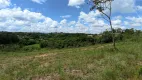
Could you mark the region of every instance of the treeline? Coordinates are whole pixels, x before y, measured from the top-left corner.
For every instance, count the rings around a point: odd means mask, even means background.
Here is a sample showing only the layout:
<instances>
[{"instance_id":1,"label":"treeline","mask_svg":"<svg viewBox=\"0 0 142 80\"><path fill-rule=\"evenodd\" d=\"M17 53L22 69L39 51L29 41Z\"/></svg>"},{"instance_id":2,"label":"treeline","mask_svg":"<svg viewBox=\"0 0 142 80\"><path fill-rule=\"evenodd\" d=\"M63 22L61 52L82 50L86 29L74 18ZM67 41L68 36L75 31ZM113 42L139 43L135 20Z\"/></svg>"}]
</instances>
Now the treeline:
<instances>
[{"instance_id":1,"label":"treeline","mask_svg":"<svg viewBox=\"0 0 142 80\"><path fill-rule=\"evenodd\" d=\"M49 34L41 33L31 33L15 32L0 32L0 49L5 47L10 48L15 45L17 46L15 48L19 47L18 48L18 49L22 48L26 46L37 44L41 45L40 46L40 48L60 48L58 49L65 48L78 47L92 45L103 43L108 43L112 42L112 39L111 32L106 30L102 33L98 34L92 34L74 33L47 33ZM135 38L140 37L141 32L140 30L128 29L124 30L120 29L116 29L115 32L115 37L116 41L128 40L132 40L134 41L138 40ZM9 46L11 47L6 47ZM28 46L27 48L29 48Z\"/></svg>"},{"instance_id":2,"label":"treeline","mask_svg":"<svg viewBox=\"0 0 142 80\"><path fill-rule=\"evenodd\" d=\"M14 44L19 42L19 39L17 35L13 33L4 32L0 32L0 44Z\"/></svg>"}]
</instances>

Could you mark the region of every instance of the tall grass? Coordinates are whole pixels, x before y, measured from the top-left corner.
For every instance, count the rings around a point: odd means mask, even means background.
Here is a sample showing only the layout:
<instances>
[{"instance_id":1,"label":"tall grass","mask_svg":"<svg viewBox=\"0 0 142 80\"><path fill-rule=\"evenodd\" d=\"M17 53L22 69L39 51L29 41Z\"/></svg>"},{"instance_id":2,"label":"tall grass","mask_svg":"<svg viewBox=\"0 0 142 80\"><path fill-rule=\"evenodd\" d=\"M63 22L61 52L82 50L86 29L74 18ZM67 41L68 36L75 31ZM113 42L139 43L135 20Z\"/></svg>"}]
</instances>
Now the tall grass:
<instances>
[{"instance_id":1,"label":"tall grass","mask_svg":"<svg viewBox=\"0 0 142 80\"><path fill-rule=\"evenodd\" d=\"M27 52L7 52L7 54L0 54L0 80L41 80L39 79L46 80L44 79L51 80L142 80L142 52L141 48L142 46L142 42L138 42L131 41L127 42L121 42L117 43L117 46L118 50L113 49L111 44L105 44L78 48L58 49L49 50L45 49L37 50L39 51Z\"/></svg>"}]
</instances>

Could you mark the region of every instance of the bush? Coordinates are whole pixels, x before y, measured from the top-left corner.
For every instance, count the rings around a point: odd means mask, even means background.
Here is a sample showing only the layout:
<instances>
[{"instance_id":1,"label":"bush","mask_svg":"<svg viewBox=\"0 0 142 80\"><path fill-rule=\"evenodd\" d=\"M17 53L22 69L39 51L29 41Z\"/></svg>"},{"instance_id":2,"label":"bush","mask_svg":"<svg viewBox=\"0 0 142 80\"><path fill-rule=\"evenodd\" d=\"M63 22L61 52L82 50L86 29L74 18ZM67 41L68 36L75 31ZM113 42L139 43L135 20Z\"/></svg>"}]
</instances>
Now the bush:
<instances>
[{"instance_id":1,"label":"bush","mask_svg":"<svg viewBox=\"0 0 142 80\"><path fill-rule=\"evenodd\" d=\"M50 39L46 41L42 41L40 44L40 47L43 48L60 48L58 49L65 48L78 47L89 45L95 44L93 43L95 42L93 38L87 37L82 38L84 37L81 38L75 37L70 37L72 38L64 39L57 39L59 40L55 39Z\"/></svg>"},{"instance_id":2,"label":"bush","mask_svg":"<svg viewBox=\"0 0 142 80\"><path fill-rule=\"evenodd\" d=\"M105 31L102 35L102 36L101 42L103 43L107 43L112 42L112 35L110 31Z\"/></svg>"},{"instance_id":3,"label":"bush","mask_svg":"<svg viewBox=\"0 0 142 80\"><path fill-rule=\"evenodd\" d=\"M139 75L142 76L142 68L140 68L139 71Z\"/></svg>"},{"instance_id":4,"label":"bush","mask_svg":"<svg viewBox=\"0 0 142 80\"><path fill-rule=\"evenodd\" d=\"M30 51L39 50L41 48L37 45L29 45L31 46L26 46L21 49L25 51Z\"/></svg>"},{"instance_id":5,"label":"bush","mask_svg":"<svg viewBox=\"0 0 142 80\"><path fill-rule=\"evenodd\" d=\"M40 43L40 47L43 48L47 47L48 46L48 42L47 41L43 41Z\"/></svg>"},{"instance_id":6,"label":"bush","mask_svg":"<svg viewBox=\"0 0 142 80\"><path fill-rule=\"evenodd\" d=\"M58 40L47 40L49 41L44 41L40 43L40 47L43 48L64 48L64 43L62 41Z\"/></svg>"},{"instance_id":7,"label":"bush","mask_svg":"<svg viewBox=\"0 0 142 80\"><path fill-rule=\"evenodd\" d=\"M32 39L24 39L20 40L20 43L18 44L23 45L31 45L36 44L36 41Z\"/></svg>"},{"instance_id":8,"label":"bush","mask_svg":"<svg viewBox=\"0 0 142 80\"><path fill-rule=\"evenodd\" d=\"M8 44L6 45L0 45L0 50L3 51L9 51L7 52L12 51L16 51L20 49L20 45L16 44Z\"/></svg>"}]
</instances>

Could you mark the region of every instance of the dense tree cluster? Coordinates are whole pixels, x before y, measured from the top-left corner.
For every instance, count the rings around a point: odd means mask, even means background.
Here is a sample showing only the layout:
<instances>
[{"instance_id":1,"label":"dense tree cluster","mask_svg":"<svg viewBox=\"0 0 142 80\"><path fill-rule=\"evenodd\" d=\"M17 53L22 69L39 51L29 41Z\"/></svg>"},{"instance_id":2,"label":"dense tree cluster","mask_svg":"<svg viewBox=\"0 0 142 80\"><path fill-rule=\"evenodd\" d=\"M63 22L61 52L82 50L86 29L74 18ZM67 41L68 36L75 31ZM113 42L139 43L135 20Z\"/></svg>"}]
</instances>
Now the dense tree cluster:
<instances>
[{"instance_id":1,"label":"dense tree cluster","mask_svg":"<svg viewBox=\"0 0 142 80\"><path fill-rule=\"evenodd\" d=\"M11 48L4 45L16 46L15 47L15 48L19 47L22 48L26 46L37 44L40 45L40 48L60 48L58 49L65 48L78 47L92 45L105 43L109 43L113 42L112 40L111 31L107 31L107 30L102 33L98 34L92 34L74 33L47 33L49 34L41 33L31 33L15 32L0 32L0 46L9 48ZM129 29L123 30L119 28L119 29L114 30L115 34L115 39L116 41L127 40L135 41L139 40L137 38L141 36L141 31L139 30ZM25 49L23 50L28 50L26 49ZM32 47L31 49L33 49Z\"/></svg>"},{"instance_id":2,"label":"dense tree cluster","mask_svg":"<svg viewBox=\"0 0 142 80\"><path fill-rule=\"evenodd\" d=\"M19 42L19 39L17 35L13 33L3 32L1 32L0 35L0 44L14 44Z\"/></svg>"},{"instance_id":3,"label":"dense tree cluster","mask_svg":"<svg viewBox=\"0 0 142 80\"><path fill-rule=\"evenodd\" d=\"M41 43L40 45L43 49L44 47L53 48L62 48L77 47L91 45L95 44L95 39L94 38L89 36L85 34L76 34L78 35L74 34L67 34L63 35L65 34L60 34L60 35L53 38L49 38L49 39L42 42Z\"/></svg>"}]
</instances>

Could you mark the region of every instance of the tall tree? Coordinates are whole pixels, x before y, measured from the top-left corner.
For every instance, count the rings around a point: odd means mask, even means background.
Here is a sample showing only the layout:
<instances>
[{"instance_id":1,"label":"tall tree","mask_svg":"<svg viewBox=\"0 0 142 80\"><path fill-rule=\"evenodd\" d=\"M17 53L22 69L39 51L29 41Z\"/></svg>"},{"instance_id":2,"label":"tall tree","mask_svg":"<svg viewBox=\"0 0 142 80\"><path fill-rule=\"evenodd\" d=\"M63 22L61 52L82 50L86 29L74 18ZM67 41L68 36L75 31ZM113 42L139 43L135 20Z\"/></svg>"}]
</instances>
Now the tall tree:
<instances>
[{"instance_id":1,"label":"tall tree","mask_svg":"<svg viewBox=\"0 0 142 80\"><path fill-rule=\"evenodd\" d=\"M112 1L115 1L113 0L89 0L89 4L91 5L90 11L91 9L91 11L95 9L99 11L101 14L102 18L103 18L107 21L108 21L111 29L112 35L113 47L116 48L115 45L115 32L112 26L112 20L111 22L112 12Z\"/></svg>"}]
</instances>

